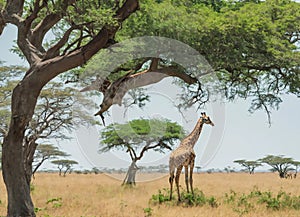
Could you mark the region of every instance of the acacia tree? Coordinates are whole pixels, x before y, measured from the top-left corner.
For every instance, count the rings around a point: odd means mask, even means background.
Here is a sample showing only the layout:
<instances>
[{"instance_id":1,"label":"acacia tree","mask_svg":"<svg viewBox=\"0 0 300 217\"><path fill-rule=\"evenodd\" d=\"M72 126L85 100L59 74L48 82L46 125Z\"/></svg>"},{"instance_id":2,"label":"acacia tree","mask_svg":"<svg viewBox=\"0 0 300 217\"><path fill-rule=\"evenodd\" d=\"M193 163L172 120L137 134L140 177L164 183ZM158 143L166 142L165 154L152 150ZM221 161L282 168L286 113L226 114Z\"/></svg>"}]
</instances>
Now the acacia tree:
<instances>
[{"instance_id":1,"label":"acacia tree","mask_svg":"<svg viewBox=\"0 0 300 217\"><path fill-rule=\"evenodd\" d=\"M34 153L35 146L23 146L24 135L26 128L32 118L37 100L43 87L50 81L61 73L84 64L87 61L97 52L101 49L109 46L113 40L114 35L118 30L122 22L138 9L138 0L124 0L121 5L118 1L77 1L73 0L51 1L38 0L32 1L9 0L0 2L1 11L0 16L0 35L7 24L13 24L18 28L17 44L29 64L29 68L18 84L14 89L12 96L11 110L11 118L8 131L3 141L2 160L3 176L8 194L8 207L7 216L35 216L33 204L30 195L30 179L28 174L27 165L31 163L31 159L28 160L26 153ZM58 40L50 41L45 40L46 34L54 29Z\"/></svg>"},{"instance_id":2,"label":"acacia tree","mask_svg":"<svg viewBox=\"0 0 300 217\"><path fill-rule=\"evenodd\" d=\"M119 150L126 151L130 156L132 162L129 168L126 176L123 183L130 184L135 184L135 176L138 169L136 162L142 159L147 151L152 150L163 153L167 150L172 150L171 146L172 147L178 139L182 138L184 134L182 127L176 123L167 120L153 119L148 120L144 119L139 120L132 120L125 124L113 124L106 127L101 133L101 145L100 152L106 152L112 150Z\"/></svg>"},{"instance_id":3,"label":"acacia tree","mask_svg":"<svg viewBox=\"0 0 300 217\"><path fill-rule=\"evenodd\" d=\"M285 157L282 155L277 156L273 155L267 155L266 157L259 159L259 161L268 165L272 167L272 171L275 171L279 173L279 177L281 178L285 178L288 171L289 171L293 170L292 165L294 165L294 161L295 162L292 158L288 157Z\"/></svg>"},{"instance_id":4,"label":"acacia tree","mask_svg":"<svg viewBox=\"0 0 300 217\"><path fill-rule=\"evenodd\" d=\"M59 176L61 176L63 171L63 176L65 177L67 172L71 172L72 166L76 164L78 164L78 162L73 160L63 159L59 159L61 160L55 160L50 163L57 165L57 166L59 170Z\"/></svg>"},{"instance_id":5,"label":"acacia tree","mask_svg":"<svg viewBox=\"0 0 300 217\"><path fill-rule=\"evenodd\" d=\"M235 160L234 163L237 163L244 167L248 170L249 174L254 174L254 170L258 167L262 165L260 162L256 161L239 160L238 160Z\"/></svg>"},{"instance_id":6,"label":"acacia tree","mask_svg":"<svg viewBox=\"0 0 300 217\"><path fill-rule=\"evenodd\" d=\"M34 157L34 162L36 162L36 164L34 167L32 174L34 176L35 173L46 160L49 160L54 159L58 157L64 157L69 156L68 154L62 151L61 151L56 147L51 144L39 144L37 147Z\"/></svg>"}]
</instances>

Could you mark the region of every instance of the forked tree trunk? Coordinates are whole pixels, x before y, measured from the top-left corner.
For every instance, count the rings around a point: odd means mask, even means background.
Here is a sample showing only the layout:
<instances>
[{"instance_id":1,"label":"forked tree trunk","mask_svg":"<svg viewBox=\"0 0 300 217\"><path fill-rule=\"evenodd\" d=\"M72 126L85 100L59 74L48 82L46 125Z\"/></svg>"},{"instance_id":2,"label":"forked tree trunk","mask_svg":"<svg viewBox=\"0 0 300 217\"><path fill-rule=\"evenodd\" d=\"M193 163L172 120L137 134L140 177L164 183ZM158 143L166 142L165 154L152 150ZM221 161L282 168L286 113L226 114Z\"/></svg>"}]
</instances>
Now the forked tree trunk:
<instances>
[{"instance_id":1,"label":"forked tree trunk","mask_svg":"<svg viewBox=\"0 0 300 217\"><path fill-rule=\"evenodd\" d=\"M31 167L32 162L28 162L28 159L26 155L27 151L25 146L23 146L23 142L25 129L32 117L38 96L40 92L41 88L40 82L39 82L34 79L25 79L17 85L12 94L12 107L11 105L12 113L9 131L6 137L4 138L3 147L2 165L4 181L7 189L8 197L8 204L7 217L24 217L22 216L30 217L35 216L33 203L30 195Z\"/></svg>"}]
</instances>

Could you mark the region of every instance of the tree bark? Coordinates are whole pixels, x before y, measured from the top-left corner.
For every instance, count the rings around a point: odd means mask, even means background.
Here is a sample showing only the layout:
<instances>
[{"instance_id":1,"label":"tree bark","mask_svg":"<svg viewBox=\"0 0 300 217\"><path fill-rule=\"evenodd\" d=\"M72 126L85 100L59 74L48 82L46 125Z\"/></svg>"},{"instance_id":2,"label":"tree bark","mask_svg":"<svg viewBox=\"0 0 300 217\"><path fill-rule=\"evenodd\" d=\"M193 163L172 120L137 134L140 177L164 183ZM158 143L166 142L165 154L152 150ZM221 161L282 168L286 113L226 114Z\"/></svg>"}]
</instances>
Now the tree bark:
<instances>
[{"instance_id":1,"label":"tree bark","mask_svg":"<svg viewBox=\"0 0 300 217\"><path fill-rule=\"evenodd\" d=\"M27 217L35 216L33 204L30 195L30 190L31 172L28 171L28 164L26 154L26 148L23 142L25 129L32 117L38 96L42 87L38 85L39 83L34 79L28 79L26 78L15 87L12 96L12 113L9 131L3 142L3 153L2 160L3 176L8 195L8 208L7 217L25 216Z\"/></svg>"},{"instance_id":2,"label":"tree bark","mask_svg":"<svg viewBox=\"0 0 300 217\"><path fill-rule=\"evenodd\" d=\"M127 175L126 176L123 182L124 185L125 181L127 185L134 185L136 184L135 179L137 170L139 169L136 164L136 163L135 159L134 162L133 160L129 168L128 169Z\"/></svg>"}]
</instances>

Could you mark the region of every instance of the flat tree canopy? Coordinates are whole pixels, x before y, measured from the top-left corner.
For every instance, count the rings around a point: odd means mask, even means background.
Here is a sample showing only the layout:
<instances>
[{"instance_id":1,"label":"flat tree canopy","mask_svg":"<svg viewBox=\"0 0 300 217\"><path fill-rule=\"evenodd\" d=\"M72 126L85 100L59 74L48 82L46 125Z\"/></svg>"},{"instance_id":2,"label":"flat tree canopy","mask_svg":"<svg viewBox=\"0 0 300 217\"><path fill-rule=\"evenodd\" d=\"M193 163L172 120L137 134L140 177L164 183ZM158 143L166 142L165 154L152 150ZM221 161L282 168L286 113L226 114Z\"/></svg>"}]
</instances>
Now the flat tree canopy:
<instances>
[{"instance_id":1,"label":"flat tree canopy","mask_svg":"<svg viewBox=\"0 0 300 217\"><path fill-rule=\"evenodd\" d=\"M237 163L246 168L250 174L254 174L254 170L258 167L262 165L259 161L243 160L235 160L234 163Z\"/></svg>"},{"instance_id":2,"label":"flat tree canopy","mask_svg":"<svg viewBox=\"0 0 300 217\"><path fill-rule=\"evenodd\" d=\"M57 166L59 170L59 176L61 176L63 171L63 176L65 176L67 172L71 172L72 166L76 164L78 164L78 162L74 160L64 159L58 159L60 160L55 160L51 161L51 163L57 165Z\"/></svg>"}]
</instances>

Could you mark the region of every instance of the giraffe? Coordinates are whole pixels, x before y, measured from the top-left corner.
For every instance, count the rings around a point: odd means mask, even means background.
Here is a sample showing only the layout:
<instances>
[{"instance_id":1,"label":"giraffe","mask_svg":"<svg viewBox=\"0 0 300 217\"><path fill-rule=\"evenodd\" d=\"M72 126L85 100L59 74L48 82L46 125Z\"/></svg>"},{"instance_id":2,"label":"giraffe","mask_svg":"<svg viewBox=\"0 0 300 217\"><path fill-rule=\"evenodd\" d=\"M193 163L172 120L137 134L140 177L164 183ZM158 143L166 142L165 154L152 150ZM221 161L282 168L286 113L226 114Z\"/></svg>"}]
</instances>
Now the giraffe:
<instances>
[{"instance_id":1,"label":"giraffe","mask_svg":"<svg viewBox=\"0 0 300 217\"><path fill-rule=\"evenodd\" d=\"M169 179L170 187L170 200L172 200L172 194L174 177L175 169L176 169L175 183L176 183L178 197L178 201L181 201L179 187L179 180L181 172L183 167L185 167L185 180L187 191L189 193L189 184L190 184L191 191L194 196L193 187L193 180L192 178L193 174L194 162L196 155L193 148L199 137L202 130L203 124L209 124L214 127L214 124L206 114L205 112L202 112L200 117L196 125L193 130L186 138L182 140L178 148L173 151L170 156L169 163L169 169L170 175ZM189 168L190 170L190 178L188 175Z\"/></svg>"}]
</instances>

